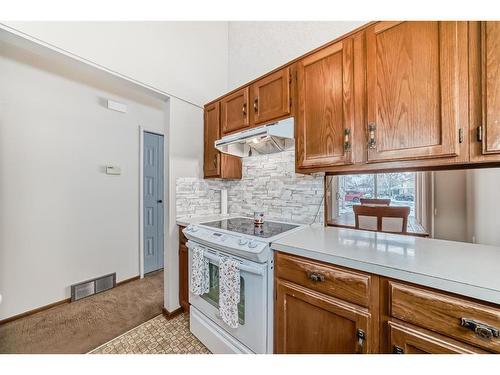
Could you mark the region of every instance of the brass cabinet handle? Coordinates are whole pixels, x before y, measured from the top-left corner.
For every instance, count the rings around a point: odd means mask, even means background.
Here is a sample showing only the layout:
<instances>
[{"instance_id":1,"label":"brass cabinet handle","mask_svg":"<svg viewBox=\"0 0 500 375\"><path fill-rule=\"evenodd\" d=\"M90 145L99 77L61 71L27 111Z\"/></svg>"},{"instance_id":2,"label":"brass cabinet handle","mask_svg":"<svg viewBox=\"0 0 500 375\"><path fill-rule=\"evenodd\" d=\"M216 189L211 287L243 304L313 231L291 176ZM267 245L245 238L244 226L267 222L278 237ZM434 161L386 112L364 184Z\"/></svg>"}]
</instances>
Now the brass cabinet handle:
<instances>
[{"instance_id":1,"label":"brass cabinet handle","mask_svg":"<svg viewBox=\"0 0 500 375\"><path fill-rule=\"evenodd\" d=\"M307 275L308 278L313 281L317 282L321 282L325 280L325 276L319 273L312 272L308 272Z\"/></svg>"},{"instance_id":2,"label":"brass cabinet handle","mask_svg":"<svg viewBox=\"0 0 500 375\"><path fill-rule=\"evenodd\" d=\"M500 332L497 328L469 319L465 318L461 318L460 321L461 326L471 330L479 337L486 339L490 339L494 337L497 338L500 336Z\"/></svg>"},{"instance_id":3,"label":"brass cabinet handle","mask_svg":"<svg viewBox=\"0 0 500 375\"><path fill-rule=\"evenodd\" d=\"M351 129L346 128L345 130L344 128L344 150L345 152L349 152L351 149L351 144L350 139Z\"/></svg>"},{"instance_id":4,"label":"brass cabinet handle","mask_svg":"<svg viewBox=\"0 0 500 375\"><path fill-rule=\"evenodd\" d=\"M366 334L363 330L359 329L358 328L356 332L358 351L357 349L357 354L359 354L363 353L364 344L366 340Z\"/></svg>"},{"instance_id":5,"label":"brass cabinet handle","mask_svg":"<svg viewBox=\"0 0 500 375\"><path fill-rule=\"evenodd\" d=\"M214 155L214 157L213 161L214 167L217 167L217 155Z\"/></svg>"},{"instance_id":6,"label":"brass cabinet handle","mask_svg":"<svg viewBox=\"0 0 500 375\"><path fill-rule=\"evenodd\" d=\"M242 109L243 116L246 116L247 113L246 108L247 108L247 104L245 103L244 102Z\"/></svg>"},{"instance_id":7,"label":"brass cabinet handle","mask_svg":"<svg viewBox=\"0 0 500 375\"><path fill-rule=\"evenodd\" d=\"M258 97L254 99L254 103L253 105L255 114L256 113L258 113Z\"/></svg>"},{"instance_id":8,"label":"brass cabinet handle","mask_svg":"<svg viewBox=\"0 0 500 375\"><path fill-rule=\"evenodd\" d=\"M376 132L376 127L375 123L370 123L368 126L369 135L368 146L371 149L375 149L376 147L376 137L375 130Z\"/></svg>"}]
</instances>

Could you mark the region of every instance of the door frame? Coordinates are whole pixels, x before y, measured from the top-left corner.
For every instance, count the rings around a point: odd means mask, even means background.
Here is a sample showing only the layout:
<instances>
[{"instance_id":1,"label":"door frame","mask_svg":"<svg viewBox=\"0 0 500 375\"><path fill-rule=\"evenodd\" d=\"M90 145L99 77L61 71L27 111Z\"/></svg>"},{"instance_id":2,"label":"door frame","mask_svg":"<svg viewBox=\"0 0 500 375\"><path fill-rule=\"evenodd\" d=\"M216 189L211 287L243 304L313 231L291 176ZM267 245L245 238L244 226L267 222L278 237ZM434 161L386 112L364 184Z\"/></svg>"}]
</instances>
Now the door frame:
<instances>
[{"instance_id":1,"label":"door frame","mask_svg":"<svg viewBox=\"0 0 500 375\"><path fill-rule=\"evenodd\" d=\"M163 145L165 150L167 149L166 138L166 134L157 130L153 130L143 125L139 125L139 267L140 279L144 278L144 195L144 152L144 133L149 133L161 136L163 137ZM166 173L163 172L164 200L163 198L164 206L163 212L164 220L163 230L164 234L163 249L164 255L163 259L164 263L164 270L165 268L165 225L168 215L165 206L168 201L165 197L166 195L165 191L166 183L166 178L165 180ZM166 152L164 151L164 172L165 172L166 158Z\"/></svg>"}]
</instances>

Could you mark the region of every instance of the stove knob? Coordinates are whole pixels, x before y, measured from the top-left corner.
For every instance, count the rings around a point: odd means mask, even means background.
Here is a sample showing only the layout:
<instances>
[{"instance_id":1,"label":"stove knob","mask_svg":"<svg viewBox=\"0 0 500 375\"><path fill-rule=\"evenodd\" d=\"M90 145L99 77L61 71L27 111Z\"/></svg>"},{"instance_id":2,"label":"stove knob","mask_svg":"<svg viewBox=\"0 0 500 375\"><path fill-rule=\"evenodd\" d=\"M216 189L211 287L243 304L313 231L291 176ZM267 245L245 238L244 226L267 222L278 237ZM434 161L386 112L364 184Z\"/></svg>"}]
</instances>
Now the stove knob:
<instances>
[{"instance_id":1,"label":"stove knob","mask_svg":"<svg viewBox=\"0 0 500 375\"><path fill-rule=\"evenodd\" d=\"M242 246L248 243L248 240L244 238L240 238L238 243Z\"/></svg>"},{"instance_id":2,"label":"stove knob","mask_svg":"<svg viewBox=\"0 0 500 375\"><path fill-rule=\"evenodd\" d=\"M258 245L258 243L252 240L248 243L248 247L251 248L256 248Z\"/></svg>"},{"instance_id":3,"label":"stove knob","mask_svg":"<svg viewBox=\"0 0 500 375\"><path fill-rule=\"evenodd\" d=\"M200 229L198 227L194 226L192 226L191 230L192 232L196 232Z\"/></svg>"},{"instance_id":4,"label":"stove knob","mask_svg":"<svg viewBox=\"0 0 500 375\"><path fill-rule=\"evenodd\" d=\"M186 230L187 232L191 232L192 230L192 226L190 225L188 226L187 226Z\"/></svg>"}]
</instances>

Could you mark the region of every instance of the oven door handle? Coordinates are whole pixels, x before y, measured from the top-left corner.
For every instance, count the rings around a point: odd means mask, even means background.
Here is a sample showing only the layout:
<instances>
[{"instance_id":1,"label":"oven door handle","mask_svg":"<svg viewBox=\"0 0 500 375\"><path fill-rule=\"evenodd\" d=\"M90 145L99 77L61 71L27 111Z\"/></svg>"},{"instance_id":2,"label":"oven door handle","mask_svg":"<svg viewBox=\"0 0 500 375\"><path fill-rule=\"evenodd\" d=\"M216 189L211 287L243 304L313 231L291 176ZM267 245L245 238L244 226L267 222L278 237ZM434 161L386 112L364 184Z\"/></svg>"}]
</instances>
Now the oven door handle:
<instances>
[{"instance_id":1,"label":"oven door handle","mask_svg":"<svg viewBox=\"0 0 500 375\"><path fill-rule=\"evenodd\" d=\"M237 267L242 271L262 276L264 273L262 269L257 268L245 265L240 263ZM204 257L215 262L219 263L220 259L218 256L209 252L205 251L204 253ZM190 246L189 241L186 245L188 248L193 246Z\"/></svg>"}]
</instances>

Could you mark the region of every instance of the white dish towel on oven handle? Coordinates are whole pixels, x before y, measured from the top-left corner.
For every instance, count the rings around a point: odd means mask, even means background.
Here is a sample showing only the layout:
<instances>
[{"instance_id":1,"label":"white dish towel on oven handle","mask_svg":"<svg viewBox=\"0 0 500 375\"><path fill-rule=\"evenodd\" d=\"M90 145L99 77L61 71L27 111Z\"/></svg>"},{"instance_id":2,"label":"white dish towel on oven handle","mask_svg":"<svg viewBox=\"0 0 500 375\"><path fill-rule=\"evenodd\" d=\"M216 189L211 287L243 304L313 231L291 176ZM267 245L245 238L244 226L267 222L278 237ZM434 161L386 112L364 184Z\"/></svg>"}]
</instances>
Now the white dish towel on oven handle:
<instances>
[{"instance_id":1,"label":"white dish towel on oven handle","mask_svg":"<svg viewBox=\"0 0 500 375\"><path fill-rule=\"evenodd\" d=\"M238 328L239 323L238 314L238 304L240 301L240 277L239 262L233 259L226 257L220 257L219 282L219 312L222 319L226 324L232 328Z\"/></svg>"},{"instance_id":2,"label":"white dish towel on oven handle","mask_svg":"<svg viewBox=\"0 0 500 375\"><path fill-rule=\"evenodd\" d=\"M191 279L190 291L196 295L201 295L209 292L209 262L208 258L204 257L204 249L198 246L194 246L190 249L192 249Z\"/></svg>"}]
</instances>

